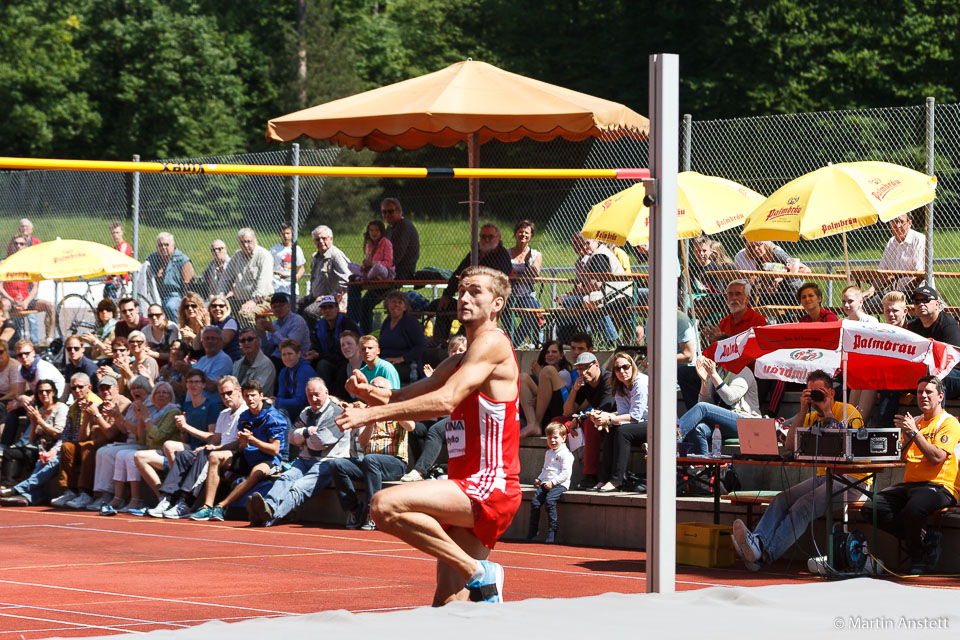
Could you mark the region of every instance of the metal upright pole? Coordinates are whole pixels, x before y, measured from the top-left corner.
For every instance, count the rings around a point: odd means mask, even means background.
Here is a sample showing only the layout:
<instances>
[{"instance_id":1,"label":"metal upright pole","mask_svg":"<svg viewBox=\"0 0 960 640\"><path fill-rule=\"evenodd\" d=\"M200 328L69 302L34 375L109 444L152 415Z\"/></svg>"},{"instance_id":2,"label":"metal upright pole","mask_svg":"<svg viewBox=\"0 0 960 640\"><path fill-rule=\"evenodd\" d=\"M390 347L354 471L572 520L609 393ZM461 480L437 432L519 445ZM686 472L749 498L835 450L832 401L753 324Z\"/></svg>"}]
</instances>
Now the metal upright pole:
<instances>
[{"instance_id":1,"label":"metal upright pole","mask_svg":"<svg viewBox=\"0 0 960 640\"><path fill-rule=\"evenodd\" d=\"M471 265L477 265L479 257L478 241L479 223L479 180L471 177L468 181L468 205L470 220ZM479 142L477 133L470 133L467 141L468 153L468 167L473 168L479 168Z\"/></svg>"},{"instance_id":2,"label":"metal upright pole","mask_svg":"<svg viewBox=\"0 0 960 640\"><path fill-rule=\"evenodd\" d=\"M297 310L297 274L298 270L297 257L299 226L299 175L293 175L292 180L290 202L290 221L292 229L290 290L291 290L290 298L291 308ZM300 147L299 143L293 143L291 150L291 166L300 166Z\"/></svg>"},{"instance_id":3,"label":"metal upright pole","mask_svg":"<svg viewBox=\"0 0 960 640\"><path fill-rule=\"evenodd\" d=\"M935 97L926 97L926 104L926 170L928 175L934 176L934 161L935 143L934 139L935 101ZM930 287L934 286L933 266L934 248L933 242L934 220L934 202L932 201L925 205L926 217L926 250L925 273L926 282Z\"/></svg>"},{"instance_id":4,"label":"metal upright pole","mask_svg":"<svg viewBox=\"0 0 960 640\"><path fill-rule=\"evenodd\" d=\"M677 54L657 54L649 57L649 113L650 121L649 154L653 189L647 192L656 198L650 209L650 330L648 338L648 360L652 365L650 373L648 444L648 494L646 514L647 592L666 593L675 591L676 491L675 476L676 462L677 374L676 363L678 287L676 273L678 237L677 228L677 188L679 128L678 72L679 60Z\"/></svg>"},{"instance_id":5,"label":"metal upright pole","mask_svg":"<svg viewBox=\"0 0 960 640\"><path fill-rule=\"evenodd\" d=\"M131 213L132 223L132 249L134 259L139 260L139 245L140 221L139 217L140 211L139 201L140 187L140 173L135 171L132 175L130 201L129 205ZM132 158L133 162L139 162L140 158L139 154L135 154Z\"/></svg>"}]
</instances>

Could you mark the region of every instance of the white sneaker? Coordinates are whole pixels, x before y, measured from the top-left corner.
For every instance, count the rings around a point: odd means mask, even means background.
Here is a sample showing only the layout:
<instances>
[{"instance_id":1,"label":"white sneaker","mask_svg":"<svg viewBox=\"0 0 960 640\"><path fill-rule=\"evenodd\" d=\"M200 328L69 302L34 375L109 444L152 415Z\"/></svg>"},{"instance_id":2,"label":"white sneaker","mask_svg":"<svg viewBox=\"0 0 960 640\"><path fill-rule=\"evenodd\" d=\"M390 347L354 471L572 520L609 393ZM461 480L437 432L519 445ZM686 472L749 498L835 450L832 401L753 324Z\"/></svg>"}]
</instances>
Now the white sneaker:
<instances>
[{"instance_id":1,"label":"white sneaker","mask_svg":"<svg viewBox=\"0 0 960 640\"><path fill-rule=\"evenodd\" d=\"M68 489L65 493L55 499L51 500L50 504L55 507L60 508L65 507L67 502L71 501L77 498L77 494L71 490Z\"/></svg>"},{"instance_id":2,"label":"white sneaker","mask_svg":"<svg viewBox=\"0 0 960 640\"><path fill-rule=\"evenodd\" d=\"M169 519L184 519L192 513L192 509L187 503L185 498L181 498L174 506L163 512L163 517Z\"/></svg>"},{"instance_id":3,"label":"white sneaker","mask_svg":"<svg viewBox=\"0 0 960 640\"><path fill-rule=\"evenodd\" d=\"M86 506L86 510L98 512L107 504L109 504L113 497L113 494L102 493L98 498Z\"/></svg>"},{"instance_id":4,"label":"white sneaker","mask_svg":"<svg viewBox=\"0 0 960 640\"><path fill-rule=\"evenodd\" d=\"M758 563L762 562L762 551L755 535L749 531L742 520L738 519L733 522L732 531L732 535L735 546L739 551L744 560L750 563Z\"/></svg>"},{"instance_id":5,"label":"white sneaker","mask_svg":"<svg viewBox=\"0 0 960 640\"><path fill-rule=\"evenodd\" d=\"M73 509L84 509L93 502L93 497L84 492L64 505L67 507Z\"/></svg>"},{"instance_id":6,"label":"white sneaker","mask_svg":"<svg viewBox=\"0 0 960 640\"><path fill-rule=\"evenodd\" d=\"M814 574L825 575L827 574L827 556L823 555L816 557L812 557L808 559L807 566L809 572Z\"/></svg>"},{"instance_id":7,"label":"white sneaker","mask_svg":"<svg viewBox=\"0 0 960 640\"><path fill-rule=\"evenodd\" d=\"M165 496L160 499L160 500L156 507L147 510L147 515L156 518L160 518L164 517L164 514L171 506L170 500Z\"/></svg>"},{"instance_id":8,"label":"white sneaker","mask_svg":"<svg viewBox=\"0 0 960 640\"><path fill-rule=\"evenodd\" d=\"M424 478L418 470L414 469L400 477L400 482L409 482L422 481Z\"/></svg>"}]
</instances>

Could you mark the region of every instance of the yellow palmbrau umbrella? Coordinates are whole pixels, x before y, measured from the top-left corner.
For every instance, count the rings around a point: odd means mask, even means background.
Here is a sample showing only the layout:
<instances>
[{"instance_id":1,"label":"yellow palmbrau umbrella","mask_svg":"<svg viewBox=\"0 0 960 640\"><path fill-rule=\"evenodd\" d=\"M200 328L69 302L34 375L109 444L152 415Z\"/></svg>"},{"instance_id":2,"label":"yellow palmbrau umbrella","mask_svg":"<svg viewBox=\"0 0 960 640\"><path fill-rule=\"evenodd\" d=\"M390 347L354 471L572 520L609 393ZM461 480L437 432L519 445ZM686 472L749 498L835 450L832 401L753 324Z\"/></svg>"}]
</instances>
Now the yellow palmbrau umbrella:
<instances>
[{"instance_id":1,"label":"yellow palmbrau umbrella","mask_svg":"<svg viewBox=\"0 0 960 640\"><path fill-rule=\"evenodd\" d=\"M70 280L79 278L128 273L136 271L141 267L141 263L110 247L97 243L71 239L63 240L59 238L53 241L43 242L20 250L0 263L0 281Z\"/></svg>"},{"instance_id":2,"label":"yellow palmbrau umbrella","mask_svg":"<svg viewBox=\"0 0 960 640\"><path fill-rule=\"evenodd\" d=\"M689 171L678 174L678 238L698 237L703 232L711 234L720 232L742 224L746 217L763 200L763 196L735 182L721 178ZM582 229L584 237L620 245L629 242L634 245L647 243L649 238L649 209L642 204L645 192L643 184L636 184L595 205L590 211Z\"/></svg>"},{"instance_id":3,"label":"yellow palmbrau umbrella","mask_svg":"<svg viewBox=\"0 0 960 640\"><path fill-rule=\"evenodd\" d=\"M786 184L766 199L749 215L742 234L750 241L796 241L802 238L810 240L852 230L873 224L878 220L887 221L932 201L935 197L936 178L896 164L872 161L832 164L802 176Z\"/></svg>"}]
</instances>

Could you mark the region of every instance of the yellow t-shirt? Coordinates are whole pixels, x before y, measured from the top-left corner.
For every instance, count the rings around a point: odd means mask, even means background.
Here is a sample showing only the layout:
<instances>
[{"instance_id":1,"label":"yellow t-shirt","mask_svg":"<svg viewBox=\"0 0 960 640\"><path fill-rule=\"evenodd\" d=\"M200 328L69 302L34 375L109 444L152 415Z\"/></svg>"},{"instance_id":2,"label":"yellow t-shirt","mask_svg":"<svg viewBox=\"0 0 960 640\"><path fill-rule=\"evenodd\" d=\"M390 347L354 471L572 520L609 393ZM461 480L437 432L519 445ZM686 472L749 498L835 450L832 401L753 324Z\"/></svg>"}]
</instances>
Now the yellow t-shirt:
<instances>
[{"instance_id":1,"label":"yellow t-shirt","mask_svg":"<svg viewBox=\"0 0 960 640\"><path fill-rule=\"evenodd\" d=\"M916 439L911 443L906 453L906 466L904 474L904 482L932 482L943 486L952 493L955 499L960 499L960 487L958 487L958 456L960 456L960 423L955 416L942 412L934 418L920 421L918 425L920 432L915 438L925 437L930 443L946 452L948 456L939 464L934 464L925 457L916 443Z\"/></svg>"},{"instance_id":2,"label":"yellow t-shirt","mask_svg":"<svg viewBox=\"0 0 960 640\"><path fill-rule=\"evenodd\" d=\"M835 401L830 416L821 416L815 411L811 411L806 415L803 423L803 427L810 427L815 425L822 426L826 426L822 423L834 418L838 421L843 420L843 412L844 404L840 401ZM861 414L855 406L847 404L847 425L852 423L858 425L863 423ZM863 480L868 474L846 474L858 480ZM825 474L825 467L817 467L817 475L821 476Z\"/></svg>"}]
</instances>

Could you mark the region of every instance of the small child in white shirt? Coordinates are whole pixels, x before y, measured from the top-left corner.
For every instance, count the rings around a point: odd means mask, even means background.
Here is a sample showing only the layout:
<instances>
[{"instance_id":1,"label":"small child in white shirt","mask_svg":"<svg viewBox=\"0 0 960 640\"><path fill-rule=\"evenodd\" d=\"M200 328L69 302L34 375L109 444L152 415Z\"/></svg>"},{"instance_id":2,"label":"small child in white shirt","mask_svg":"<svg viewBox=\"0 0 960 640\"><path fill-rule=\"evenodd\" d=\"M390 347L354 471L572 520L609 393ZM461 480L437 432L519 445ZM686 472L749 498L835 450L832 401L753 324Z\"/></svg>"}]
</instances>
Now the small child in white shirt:
<instances>
[{"instance_id":1,"label":"small child in white shirt","mask_svg":"<svg viewBox=\"0 0 960 640\"><path fill-rule=\"evenodd\" d=\"M569 488L572 472L574 457L566 445L567 429L561 422L551 422L545 429L548 448L541 473L533 482L537 490L531 502L530 522L526 541L531 542L538 534L541 507L546 504L548 519L548 532L544 541L547 545L554 543L558 526L557 510L556 505L562 494Z\"/></svg>"}]
</instances>

